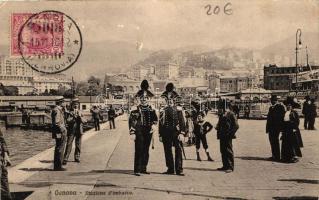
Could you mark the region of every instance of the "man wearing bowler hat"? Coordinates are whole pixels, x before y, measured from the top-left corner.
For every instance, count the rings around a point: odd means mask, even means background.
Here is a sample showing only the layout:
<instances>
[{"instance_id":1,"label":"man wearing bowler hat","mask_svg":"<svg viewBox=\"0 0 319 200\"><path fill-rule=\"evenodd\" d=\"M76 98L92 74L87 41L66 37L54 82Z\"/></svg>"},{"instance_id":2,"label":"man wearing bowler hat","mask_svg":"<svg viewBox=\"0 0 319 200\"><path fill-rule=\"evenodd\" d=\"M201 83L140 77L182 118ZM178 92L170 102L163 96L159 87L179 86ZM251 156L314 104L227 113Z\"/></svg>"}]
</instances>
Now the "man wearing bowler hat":
<instances>
[{"instance_id":1,"label":"man wearing bowler hat","mask_svg":"<svg viewBox=\"0 0 319 200\"><path fill-rule=\"evenodd\" d=\"M174 87L173 83L168 83L166 86L166 90L162 93L161 97L165 99L166 103L165 107L160 110L159 131L160 141L163 142L166 163L167 169L163 174L172 174L176 173L176 175L183 176L182 157L182 150L181 141L183 140L185 132L185 122L181 106L177 106L176 101L178 101L179 95L174 91ZM172 149L175 146L175 163L174 159Z\"/></svg>"},{"instance_id":2,"label":"man wearing bowler hat","mask_svg":"<svg viewBox=\"0 0 319 200\"><path fill-rule=\"evenodd\" d=\"M267 117L266 128L266 132L268 135L271 148L272 155L269 159L269 160L274 161L280 161L280 150L279 137L280 133L283 129L283 124L285 112L285 107L280 103L279 103L276 95L272 95L271 98L271 105Z\"/></svg>"}]
</instances>

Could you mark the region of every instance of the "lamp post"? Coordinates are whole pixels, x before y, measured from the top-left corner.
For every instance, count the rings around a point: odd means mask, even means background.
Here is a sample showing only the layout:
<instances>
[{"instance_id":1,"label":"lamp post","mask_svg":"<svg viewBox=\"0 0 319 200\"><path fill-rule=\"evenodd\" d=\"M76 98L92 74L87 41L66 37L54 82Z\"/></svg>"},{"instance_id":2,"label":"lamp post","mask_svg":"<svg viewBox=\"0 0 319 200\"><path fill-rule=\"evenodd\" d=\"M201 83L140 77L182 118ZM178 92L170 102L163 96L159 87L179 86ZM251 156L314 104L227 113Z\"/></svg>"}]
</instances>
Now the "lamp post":
<instances>
[{"instance_id":1,"label":"lamp post","mask_svg":"<svg viewBox=\"0 0 319 200\"><path fill-rule=\"evenodd\" d=\"M156 88L156 99L157 97L156 102L156 108L159 109L159 102L158 104L159 96L158 94L159 88Z\"/></svg>"},{"instance_id":2,"label":"lamp post","mask_svg":"<svg viewBox=\"0 0 319 200\"><path fill-rule=\"evenodd\" d=\"M296 93L297 96L298 80L298 50L301 49L302 45L301 38L301 29L299 29L301 28L297 29L296 34L296 50L295 48L296 52L296 80L295 83L296 81L295 85Z\"/></svg>"}]
</instances>

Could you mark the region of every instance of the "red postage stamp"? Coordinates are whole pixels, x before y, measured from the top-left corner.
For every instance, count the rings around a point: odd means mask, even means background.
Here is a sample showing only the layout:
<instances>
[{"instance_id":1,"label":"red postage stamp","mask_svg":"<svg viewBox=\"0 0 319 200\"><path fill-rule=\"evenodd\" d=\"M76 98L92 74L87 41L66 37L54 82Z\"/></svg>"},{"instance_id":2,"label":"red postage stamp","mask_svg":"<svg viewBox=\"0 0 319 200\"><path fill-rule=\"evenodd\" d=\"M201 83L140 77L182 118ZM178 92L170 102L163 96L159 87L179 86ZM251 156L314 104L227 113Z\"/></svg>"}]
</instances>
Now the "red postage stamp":
<instances>
[{"instance_id":1,"label":"red postage stamp","mask_svg":"<svg viewBox=\"0 0 319 200\"><path fill-rule=\"evenodd\" d=\"M44 13L36 15L29 13L13 13L11 17L11 55L16 56L23 54L25 56L32 56L47 55L47 56L59 54L63 54L63 33L64 29L63 24L63 15L58 13Z\"/></svg>"}]
</instances>

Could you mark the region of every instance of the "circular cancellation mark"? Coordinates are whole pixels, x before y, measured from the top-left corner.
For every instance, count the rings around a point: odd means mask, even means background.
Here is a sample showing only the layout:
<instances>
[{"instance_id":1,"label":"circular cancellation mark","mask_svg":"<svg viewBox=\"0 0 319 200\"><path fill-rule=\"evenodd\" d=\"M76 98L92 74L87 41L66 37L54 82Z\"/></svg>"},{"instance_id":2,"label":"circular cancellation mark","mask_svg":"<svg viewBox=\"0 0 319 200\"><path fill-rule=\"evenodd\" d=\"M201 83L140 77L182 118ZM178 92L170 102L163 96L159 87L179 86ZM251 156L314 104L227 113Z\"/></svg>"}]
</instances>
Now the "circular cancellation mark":
<instances>
[{"instance_id":1,"label":"circular cancellation mark","mask_svg":"<svg viewBox=\"0 0 319 200\"><path fill-rule=\"evenodd\" d=\"M71 17L59 11L47 10L32 15L28 19L21 27L18 36L18 45L19 51L24 61L33 69L39 72L50 74L58 73L69 69L78 59L81 53L82 47L82 37L80 29Z\"/></svg>"}]
</instances>

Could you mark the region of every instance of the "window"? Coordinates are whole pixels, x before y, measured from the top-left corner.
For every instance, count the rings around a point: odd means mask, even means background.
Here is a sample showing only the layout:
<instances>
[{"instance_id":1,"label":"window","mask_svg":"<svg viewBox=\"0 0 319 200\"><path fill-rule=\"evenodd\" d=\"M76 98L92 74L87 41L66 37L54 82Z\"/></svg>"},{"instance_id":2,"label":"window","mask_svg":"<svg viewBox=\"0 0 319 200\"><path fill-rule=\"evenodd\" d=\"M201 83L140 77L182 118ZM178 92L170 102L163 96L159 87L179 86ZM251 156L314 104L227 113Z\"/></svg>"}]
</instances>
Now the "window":
<instances>
[{"instance_id":1,"label":"window","mask_svg":"<svg viewBox=\"0 0 319 200\"><path fill-rule=\"evenodd\" d=\"M86 105L82 105L82 110L86 110Z\"/></svg>"}]
</instances>

